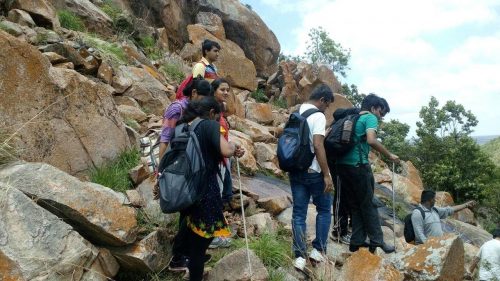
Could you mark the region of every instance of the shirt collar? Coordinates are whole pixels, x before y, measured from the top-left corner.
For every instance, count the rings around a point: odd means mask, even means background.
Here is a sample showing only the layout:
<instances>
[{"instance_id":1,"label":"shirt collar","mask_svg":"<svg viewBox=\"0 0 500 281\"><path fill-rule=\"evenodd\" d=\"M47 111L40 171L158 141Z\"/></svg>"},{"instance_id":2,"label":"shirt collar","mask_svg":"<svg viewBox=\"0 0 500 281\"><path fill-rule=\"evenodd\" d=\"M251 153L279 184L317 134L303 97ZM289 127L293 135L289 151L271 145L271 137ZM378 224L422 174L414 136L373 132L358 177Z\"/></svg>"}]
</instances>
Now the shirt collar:
<instances>
[{"instance_id":1,"label":"shirt collar","mask_svg":"<svg viewBox=\"0 0 500 281\"><path fill-rule=\"evenodd\" d=\"M208 60L204 57L202 57L201 62L202 62L207 65L211 65Z\"/></svg>"}]
</instances>

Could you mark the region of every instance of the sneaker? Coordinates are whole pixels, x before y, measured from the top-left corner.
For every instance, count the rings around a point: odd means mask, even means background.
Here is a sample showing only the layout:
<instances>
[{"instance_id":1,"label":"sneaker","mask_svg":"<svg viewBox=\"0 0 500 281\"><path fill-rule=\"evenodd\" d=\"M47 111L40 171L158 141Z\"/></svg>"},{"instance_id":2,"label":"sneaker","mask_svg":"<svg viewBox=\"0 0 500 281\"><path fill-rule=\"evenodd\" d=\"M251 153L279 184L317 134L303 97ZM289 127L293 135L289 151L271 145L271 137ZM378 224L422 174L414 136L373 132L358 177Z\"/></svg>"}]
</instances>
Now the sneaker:
<instances>
[{"instance_id":1,"label":"sneaker","mask_svg":"<svg viewBox=\"0 0 500 281\"><path fill-rule=\"evenodd\" d=\"M314 249L310 252L309 257L312 260L318 263L323 262L325 262L325 258L317 249L313 248Z\"/></svg>"},{"instance_id":2,"label":"sneaker","mask_svg":"<svg viewBox=\"0 0 500 281\"><path fill-rule=\"evenodd\" d=\"M219 237L215 237L209 246L210 249L221 248L226 248L231 246L231 239L229 238Z\"/></svg>"},{"instance_id":3,"label":"sneaker","mask_svg":"<svg viewBox=\"0 0 500 281\"><path fill-rule=\"evenodd\" d=\"M300 257L299 257L295 259L294 263L294 267L299 270L302 271L304 271L306 264L306 260L304 258Z\"/></svg>"},{"instance_id":4,"label":"sneaker","mask_svg":"<svg viewBox=\"0 0 500 281\"><path fill-rule=\"evenodd\" d=\"M172 257L169 263L168 268L169 271L177 272L184 271L188 270L188 258L186 257L182 257L180 258L176 257Z\"/></svg>"},{"instance_id":5,"label":"sneaker","mask_svg":"<svg viewBox=\"0 0 500 281\"><path fill-rule=\"evenodd\" d=\"M348 235L344 235L340 237L340 242L344 244L349 245L350 243L350 239L352 238Z\"/></svg>"},{"instance_id":6,"label":"sneaker","mask_svg":"<svg viewBox=\"0 0 500 281\"><path fill-rule=\"evenodd\" d=\"M387 244L384 242L381 248L386 254L393 253L395 251L395 247Z\"/></svg>"}]
</instances>

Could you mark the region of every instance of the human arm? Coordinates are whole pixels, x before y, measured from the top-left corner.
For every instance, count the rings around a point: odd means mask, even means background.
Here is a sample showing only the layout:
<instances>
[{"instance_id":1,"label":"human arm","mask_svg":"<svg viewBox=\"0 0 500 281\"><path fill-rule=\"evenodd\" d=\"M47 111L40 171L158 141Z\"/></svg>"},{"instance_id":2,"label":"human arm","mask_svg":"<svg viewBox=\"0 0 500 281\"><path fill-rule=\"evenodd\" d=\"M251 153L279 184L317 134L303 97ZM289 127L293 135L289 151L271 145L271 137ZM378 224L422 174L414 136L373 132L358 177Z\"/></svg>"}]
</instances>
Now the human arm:
<instances>
[{"instance_id":1,"label":"human arm","mask_svg":"<svg viewBox=\"0 0 500 281\"><path fill-rule=\"evenodd\" d=\"M317 135L313 135L313 144L315 155L320 167L324 177L325 186L324 193L333 191L333 182L330 173L327 161L326 154L324 146L324 135L316 134Z\"/></svg>"},{"instance_id":2,"label":"human arm","mask_svg":"<svg viewBox=\"0 0 500 281\"><path fill-rule=\"evenodd\" d=\"M415 234L415 242L418 242L425 243L427 239L424 229L424 219L421 214L419 210L414 210L412 213L411 220Z\"/></svg>"},{"instance_id":3,"label":"human arm","mask_svg":"<svg viewBox=\"0 0 500 281\"><path fill-rule=\"evenodd\" d=\"M457 212L462 210L466 208L473 207L477 204L476 201L469 201L465 203L460 205L453 206L451 207L455 213L456 212Z\"/></svg>"},{"instance_id":4,"label":"human arm","mask_svg":"<svg viewBox=\"0 0 500 281\"><path fill-rule=\"evenodd\" d=\"M388 150L386 149L384 145L377 140L377 135L376 130L372 129L367 129L366 133L367 139L367 143L375 150L381 153L387 157L392 161L397 163L401 162L398 156L394 154L393 154Z\"/></svg>"},{"instance_id":5,"label":"human arm","mask_svg":"<svg viewBox=\"0 0 500 281\"><path fill-rule=\"evenodd\" d=\"M220 148L222 156L226 157L227 158L234 156L240 158L238 157L242 157L245 152L243 148L240 147L240 145L235 143L226 141L226 139L221 134L220 139Z\"/></svg>"},{"instance_id":6,"label":"human arm","mask_svg":"<svg viewBox=\"0 0 500 281\"><path fill-rule=\"evenodd\" d=\"M477 255L476 257L474 257L472 261L468 270L471 275L475 273L474 272L476 268L478 263L479 263L480 259Z\"/></svg>"}]
</instances>

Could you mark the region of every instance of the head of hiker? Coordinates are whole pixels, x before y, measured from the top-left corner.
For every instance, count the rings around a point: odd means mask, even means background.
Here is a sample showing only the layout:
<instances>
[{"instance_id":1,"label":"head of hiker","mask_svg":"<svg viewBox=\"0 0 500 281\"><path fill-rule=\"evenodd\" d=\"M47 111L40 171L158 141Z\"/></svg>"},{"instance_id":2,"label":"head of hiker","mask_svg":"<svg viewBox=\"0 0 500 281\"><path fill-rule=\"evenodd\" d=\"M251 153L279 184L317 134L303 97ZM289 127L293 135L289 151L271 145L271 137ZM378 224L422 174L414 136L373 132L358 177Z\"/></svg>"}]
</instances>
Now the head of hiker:
<instances>
[{"instance_id":1,"label":"head of hiker","mask_svg":"<svg viewBox=\"0 0 500 281\"><path fill-rule=\"evenodd\" d=\"M361 111L367 111L375 115L379 121L385 114L384 111L384 103L381 98L374 94L370 94L364 98L361 105ZM388 104L387 107L388 109Z\"/></svg>"},{"instance_id":2,"label":"head of hiker","mask_svg":"<svg viewBox=\"0 0 500 281\"><path fill-rule=\"evenodd\" d=\"M323 84L314 89L309 98L309 103L317 107L319 111L324 112L334 100L334 96L332 91L327 85Z\"/></svg>"},{"instance_id":3,"label":"head of hiker","mask_svg":"<svg viewBox=\"0 0 500 281\"><path fill-rule=\"evenodd\" d=\"M184 96L185 96L191 101L195 101L199 100L204 97L212 95L212 88L209 82L200 77L198 77L193 79L191 83L189 83L183 91Z\"/></svg>"},{"instance_id":4,"label":"head of hiker","mask_svg":"<svg viewBox=\"0 0 500 281\"><path fill-rule=\"evenodd\" d=\"M215 99L220 103L227 102L229 95L230 90L230 86L227 80L223 78L218 78L211 83L214 94Z\"/></svg>"},{"instance_id":5,"label":"head of hiker","mask_svg":"<svg viewBox=\"0 0 500 281\"><path fill-rule=\"evenodd\" d=\"M381 118L384 118L386 114L390 112L390 108L388 103L385 98L380 98L383 106L383 108L381 112Z\"/></svg>"},{"instance_id":6,"label":"head of hiker","mask_svg":"<svg viewBox=\"0 0 500 281\"><path fill-rule=\"evenodd\" d=\"M215 62L218 58L219 56L219 52L221 48L219 44L217 42L210 40L207 39L203 41L202 46L202 53L204 58L205 58L211 63Z\"/></svg>"},{"instance_id":7,"label":"head of hiker","mask_svg":"<svg viewBox=\"0 0 500 281\"><path fill-rule=\"evenodd\" d=\"M212 97L208 96L202 96L194 101L189 103L182 117L179 121L179 123L187 123L192 121L198 117L202 119L211 120L219 120L221 111L221 107L219 103Z\"/></svg>"},{"instance_id":8,"label":"head of hiker","mask_svg":"<svg viewBox=\"0 0 500 281\"><path fill-rule=\"evenodd\" d=\"M427 207L431 207L430 208L434 207L435 203L436 192L435 192L431 190L423 190L421 196L421 204Z\"/></svg>"}]
</instances>

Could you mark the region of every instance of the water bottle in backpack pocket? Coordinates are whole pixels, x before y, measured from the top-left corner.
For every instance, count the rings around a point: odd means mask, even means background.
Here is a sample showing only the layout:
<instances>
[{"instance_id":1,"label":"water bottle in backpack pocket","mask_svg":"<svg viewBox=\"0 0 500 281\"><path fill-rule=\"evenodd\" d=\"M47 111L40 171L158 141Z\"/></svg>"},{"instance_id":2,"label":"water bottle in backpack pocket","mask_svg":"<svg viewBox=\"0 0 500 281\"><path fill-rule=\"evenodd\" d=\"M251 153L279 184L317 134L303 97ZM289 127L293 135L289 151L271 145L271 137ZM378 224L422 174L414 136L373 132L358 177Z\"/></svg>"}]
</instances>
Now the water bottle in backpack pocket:
<instances>
[{"instance_id":1,"label":"water bottle in backpack pocket","mask_svg":"<svg viewBox=\"0 0 500 281\"><path fill-rule=\"evenodd\" d=\"M360 110L356 108L346 109L340 108L342 109L337 109L333 115L335 120L332 124L329 132L325 138L324 142L325 150L329 159L338 159L354 148L354 146L358 143L355 139L355 130L357 122L361 115L359 114Z\"/></svg>"},{"instance_id":2,"label":"water bottle in backpack pocket","mask_svg":"<svg viewBox=\"0 0 500 281\"><path fill-rule=\"evenodd\" d=\"M277 148L277 153L280 169L286 172L295 172L306 171L312 163L315 155L311 150L310 143L310 130L306 118L320 110L312 108L307 110L300 115L298 111L291 114L288 121L285 126L282 136L279 137Z\"/></svg>"},{"instance_id":3,"label":"water bottle in backpack pocket","mask_svg":"<svg viewBox=\"0 0 500 281\"><path fill-rule=\"evenodd\" d=\"M170 144L169 149L160 162L159 169L160 174L158 179L160 195L159 202L163 213L174 213L185 209L191 206L198 201L205 192L206 182L206 168L198 139L194 131L202 120L197 118L189 127L187 124L181 124L176 127L173 139Z\"/></svg>"}]
</instances>

